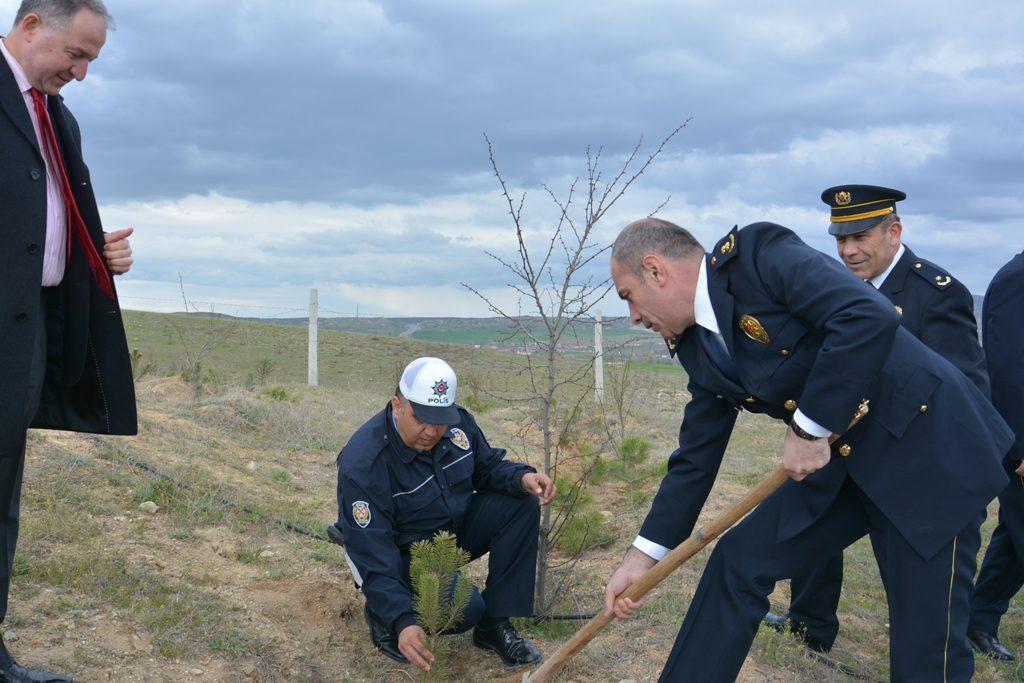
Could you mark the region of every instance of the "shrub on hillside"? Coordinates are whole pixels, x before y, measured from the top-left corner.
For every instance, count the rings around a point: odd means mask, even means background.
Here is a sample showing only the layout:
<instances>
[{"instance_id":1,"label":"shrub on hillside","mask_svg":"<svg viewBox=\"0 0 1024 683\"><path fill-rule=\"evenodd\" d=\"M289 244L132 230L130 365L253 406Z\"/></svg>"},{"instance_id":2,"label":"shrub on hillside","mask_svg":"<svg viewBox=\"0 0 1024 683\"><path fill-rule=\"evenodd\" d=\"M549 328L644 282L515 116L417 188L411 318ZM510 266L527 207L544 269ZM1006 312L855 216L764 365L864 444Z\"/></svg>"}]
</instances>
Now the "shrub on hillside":
<instances>
[{"instance_id":1,"label":"shrub on hillside","mask_svg":"<svg viewBox=\"0 0 1024 683\"><path fill-rule=\"evenodd\" d=\"M646 461L651 449L651 443L647 438L636 435L632 435L623 439L618 446L618 455L621 460L628 463L638 464Z\"/></svg>"}]
</instances>

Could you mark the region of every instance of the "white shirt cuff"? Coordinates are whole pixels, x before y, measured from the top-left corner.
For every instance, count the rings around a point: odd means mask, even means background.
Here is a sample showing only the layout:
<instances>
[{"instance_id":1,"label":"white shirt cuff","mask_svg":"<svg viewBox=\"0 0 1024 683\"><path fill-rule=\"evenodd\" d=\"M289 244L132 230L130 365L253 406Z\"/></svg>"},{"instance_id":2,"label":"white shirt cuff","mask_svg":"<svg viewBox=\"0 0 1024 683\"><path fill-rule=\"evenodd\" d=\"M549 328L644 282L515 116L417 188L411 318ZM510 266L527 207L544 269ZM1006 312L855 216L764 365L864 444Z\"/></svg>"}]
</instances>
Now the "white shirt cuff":
<instances>
[{"instance_id":1,"label":"white shirt cuff","mask_svg":"<svg viewBox=\"0 0 1024 683\"><path fill-rule=\"evenodd\" d=\"M801 410L797 409L793 416L793 420L801 429L815 437L827 437L831 435L831 431L824 427L809 419Z\"/></svg>"},{"instance_id":2,"label":"white shirt cuff","mask_svg":"<svg viewBox=\"0 0 1024 683\"><path fill-rule=\"evenodd\" d=\"M670 549L648 540L638 535L632 545L645 554L658 561L665 557L670 551Z\"/></svg>"}]
</instances>

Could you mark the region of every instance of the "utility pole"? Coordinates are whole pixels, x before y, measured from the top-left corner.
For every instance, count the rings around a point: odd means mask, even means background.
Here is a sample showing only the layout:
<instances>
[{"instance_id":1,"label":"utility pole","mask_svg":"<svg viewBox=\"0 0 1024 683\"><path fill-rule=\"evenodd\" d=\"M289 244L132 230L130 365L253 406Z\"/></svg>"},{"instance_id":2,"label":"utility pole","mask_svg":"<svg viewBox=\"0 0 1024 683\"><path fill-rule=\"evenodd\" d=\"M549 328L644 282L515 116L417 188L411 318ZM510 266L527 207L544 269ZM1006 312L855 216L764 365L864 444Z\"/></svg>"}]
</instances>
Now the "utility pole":
<instances>
[{"instance_id":1,"label":"utility pole","mask_svg":"<svg viewBox=\"0 0 1024 683\"><path fill-rule=\"evenodd\" d=\"M603 336L601 311L598 309L595 316L595 329L594 333L595 353L594 369L595 381L595 398L598 403L603 404L604 400L603 354Z\"/></svg>"},{"instance_id":2,"label":"utility pole","mask_svg":"<svg viewBox=\"0 0 1024 683\"><path fill-rule=\"evenodd\" d=\"M312 387L318 386L318 366L317 351L318 343L317 339L318 327L318 290L314 287L310 293L309 316L308 351L308 385Z\"/></svg>"}]
</instances>

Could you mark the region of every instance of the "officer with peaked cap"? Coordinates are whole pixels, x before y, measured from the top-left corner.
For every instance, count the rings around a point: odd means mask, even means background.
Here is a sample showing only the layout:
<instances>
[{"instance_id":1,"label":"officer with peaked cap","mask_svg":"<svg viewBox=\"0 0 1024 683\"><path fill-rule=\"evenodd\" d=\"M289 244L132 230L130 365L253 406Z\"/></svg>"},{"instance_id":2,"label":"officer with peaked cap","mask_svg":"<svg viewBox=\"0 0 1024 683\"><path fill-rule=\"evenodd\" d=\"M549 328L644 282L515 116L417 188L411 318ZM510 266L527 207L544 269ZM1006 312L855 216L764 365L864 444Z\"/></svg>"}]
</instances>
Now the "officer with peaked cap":
<instances>
[{"instance_id":1,"label":"officer with peaked cap","mask_svg":"<svg viewBox=\"0 0 1024 683\"><path fill-rule=\"evenodd\" d=\"M689 396L679 433L679 448L670 456L667 471L639 533L606 587L606 610L620 618L632 616L641 602L622 597L622 592L691 533L716 478L740 409L763 413L790 425L781 446L783 466L792 478L719 540L707 563L661 678L665 681L732 681L738 676L778 580L795 576L868 534L884 544L890 621L890 675L893 681L968 681L975 667L966 632L981 523L986 506L1007 484L1001 461L1013 442L1013 434L984 394L965 375L900 326L900 316L889 301L834 260L808 246L791 231L765 221L727 232L708 254L688 231L661 219L647 218L628 225L612 245L611 272L618 293L629 305L631 320L661 333L687 372ZM866 400L871 411L851 428L851 419ZM831 446L829 433L842 435Z\"/></svg>"},{"instance_id":2,"label":"officer with peaked cap","mask_svg":"<svg viewBox=\"0 0 1024 683\"><path fill-rule=\"evenodd\" d=\"M973 297L968 289L945 270L918 256L902 242L902 224L895 205L907 197L902 191L869 185L843 185L825 189L820 198L832 209L829 233L836 238L838 254L844 263L854 274L868 282L893 303L900 316L903 327L963 372L987 395L990 390L984 355L979 342ZM826 652L831 649L838 632L837 610L843 574L843 554L838 554L810 574L793 578L789 613L786 617L769 613L764 622L778 630L789 629L815 651ZM884 558L884 545L874 549ZM883 582L885 561L881 561Z\"/></svg>"},{"instance_id":3,"label":"officer with peaked cap","mask_svg":"<svg viewBox=\"0 0 1024 683\"><path fill-rule=\"evenodd\" d=\"M456 533L457 543L475 559L490 552L485 590L474 593L455 632L473 629L473 644L496 652L508 666L532 663L541 658L538 649L517 633L508 618L532 615L540 505L547 505L557 494L552 479L529 466L505 460L505 449L492 448L470 413L455 403L457 380L454 370L444 360L423 356L408 364L388 405L356 431L338 456L338 522L351 570L366 599L365 614L373 642L385 655L427 669L433 656L426 647L424 633L417 622L409 574L411 545L444 530Z\"/></svg>"},{"instance_id":4,"label":"officer with peaked cap","mask_svg":"<svg viewBox=\"0 0 1024 683\"><path fill-rule=\"evenodd\" d=\"M987 656L1006 661L1015 658L999 641L997 635L1001 619L1009 607L1009 602L1024 585L1024 462L1024 318L1020 301L1024 295L1024 253L1019 253L1001 268L990 283L984 299L982 319L984 345L991 379L993 403L1014 431L1016 440L1004 463L1011 477L1010 483L999 497L999 522L991 537L975 586L968 636L975 647Z\"/></svg>"}]
</instances>

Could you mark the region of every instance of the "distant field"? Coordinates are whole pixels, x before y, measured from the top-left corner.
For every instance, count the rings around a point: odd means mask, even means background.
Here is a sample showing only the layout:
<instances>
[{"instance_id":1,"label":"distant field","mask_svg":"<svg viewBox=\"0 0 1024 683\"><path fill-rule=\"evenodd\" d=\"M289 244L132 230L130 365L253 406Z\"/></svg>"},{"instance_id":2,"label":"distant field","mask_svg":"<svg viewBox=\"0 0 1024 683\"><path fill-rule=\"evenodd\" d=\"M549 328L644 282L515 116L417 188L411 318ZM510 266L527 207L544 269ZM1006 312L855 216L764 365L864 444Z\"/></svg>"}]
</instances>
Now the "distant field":
<instances>
[{"instance_id":1,"label":"distant field","mask_svg":"<svg viewBox=\"0 0 1024 683\"><path fill-rule=\"evenodd\" d=\"M516 331L513 324L501 317L477 318L445 318L321 317L318 324L321 330L417 339L447 344L495 346L510 350L527 342L526 335ZM622 354L625 346L629 346L629 353L643 357L663 354L664 348L658 336L630 325L626 319L618 318L604 321L603 329L605 350L613 356ZM588 320L577 323L564 333L560 346L567 351L593 349L594 323ZM305 328L308 324L307 318L283 318L262 319L242 318L247 322L267 323L272 325ZM546 334L546 329L539 317L523 318L532 335L542 339Z\"/></svg>"},{"instance_id":2,"label":"distant field","mask_svg":"<svg viewBox=\"0 0 1024 683\"><path fill-rule=\"evenodd\" d=\"M414 332L410 337L420 340L463 345L486 345L496 343L520 345L526 343L526 337L520 334L512 335L508 332L491 329L455 329L451 330L439 329L427 329Z\"/></svg>"}]
</instances>

